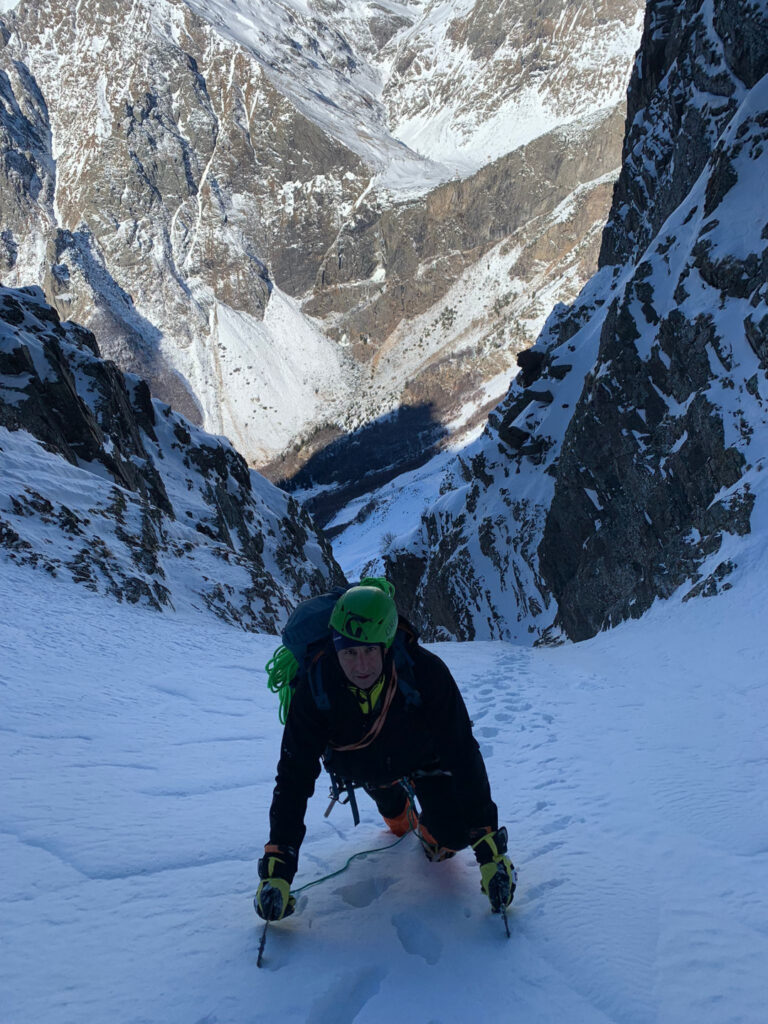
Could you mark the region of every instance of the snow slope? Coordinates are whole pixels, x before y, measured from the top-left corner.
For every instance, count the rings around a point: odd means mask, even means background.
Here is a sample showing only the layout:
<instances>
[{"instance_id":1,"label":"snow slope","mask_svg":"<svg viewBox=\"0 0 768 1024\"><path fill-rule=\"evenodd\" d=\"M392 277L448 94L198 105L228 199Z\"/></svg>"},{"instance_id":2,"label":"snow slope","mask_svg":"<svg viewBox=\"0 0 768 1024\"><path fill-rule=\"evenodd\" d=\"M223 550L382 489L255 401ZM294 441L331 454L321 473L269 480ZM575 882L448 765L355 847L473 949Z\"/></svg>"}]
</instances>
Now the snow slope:
<instances>
[{"instance_id":1,"label":"snow slope","mask_svg":"<svg viewBox=\"0 0 768 1024\"><path fill-rule=\"evenodd\" d=\"M216 300L213 334L216 354L210 379L195 378L196 393L204 396L203 404L206 422L211 423L251 459L263 463L283 453L309 422L343 420L362 375L354 362L321 332L315 323L301 312L298 302L274 286L263 321Z\"/></svg>"},{"instance_id":2,"label":"snow slope","mask_svg":"<svg viewBox=\"0 0 768 1024\"><path fill-rule=\"evenodd\" d=\"M248 1024L256 1022L390 1022L395 1012L405 1020L462 1024L480 1014L524 1022L755 1024L764 1019L764 967L768 957L768 770L764 739L768 716L767 643L763 619L768 589L763 531L754 536L749 570L733 577L734 588L713 599L659 604L644 617L578 645L533 649L501 643L436 644L463 686L520 873L520 889L510 914L512 939L486 910L476 868L467 852L442 865L428 865L413 839L353 863L345 873L301 894L296 916L270 928L263 969L255 967L260 928L251 905L279 741L276 707L261 669L276 641L248 635L202 615L156 616L140 608L114 605L69 584L3 562L0 578L0 688L3 694L0 819L0 984L3 1024L109 1022L113 1024ZM324 820L325 786L312 802L297 884L305 884L343 866L348 855L391 843L367 801L357 830L343 807Z\"/></svg>"},{"instance_id":3,"label":"snow slope","mask_svg":"<svg viewBox=\"0 0 768 1024\"><path fill-rule=\"evenodd\" d=\"M435 456L422 466L398 476L377 490L373 499L368 493L350 502L327 524L326 529L332 541L334 556L348 580L360 579L367 575L381 575L384 571L382 557L396 542L401 534L409 534L418 527L420 512L437 493L442 475L453 456L453 451L444 451Z\"/></svg>"},{"instance_id":4,"label":"snow slope","mask_svg":"<svg viewBox=\"0 0 768 1024\"><path fill-rule=\"evenodd\" d=\"M39 289L10 290L0 287L0 557L78 582L117 600L140 601L157 609L186 607L215 609L225 620L258 630L277 630L297 601L341 577L326 540L294 500L248 467L226 439L202 432L162 402L154 401L145 383L101 359L93 335L71 322L61 323Z\"/></svg>"}]
</instances>

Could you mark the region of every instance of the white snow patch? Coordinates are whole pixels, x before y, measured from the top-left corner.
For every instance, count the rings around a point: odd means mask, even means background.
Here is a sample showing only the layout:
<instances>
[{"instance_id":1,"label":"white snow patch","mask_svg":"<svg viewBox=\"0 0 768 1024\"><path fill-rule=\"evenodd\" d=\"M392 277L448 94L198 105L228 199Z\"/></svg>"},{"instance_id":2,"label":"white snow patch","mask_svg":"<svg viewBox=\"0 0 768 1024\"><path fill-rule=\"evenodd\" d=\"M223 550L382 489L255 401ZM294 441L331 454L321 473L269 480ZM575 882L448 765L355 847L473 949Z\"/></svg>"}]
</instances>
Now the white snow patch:
<instances>
[{"instance_id":1,"label":"white snow patch","mask_svg":"<svg viewBox=\"0 0 768 1024\"><path fill-rule=\"evenodd\" d=\"M213 1022L356 1020L387 1024L406 999L408 1020L465 1022L496 992L512 1015L528 1023L662 1020L720 1024L724 1018L756 1022L764 1016L764 967L768 954L768 806L766 635L763 619L768 593L765 557L744 565L731 592L713 599L660 604L646 616L580 645L535 649L500 643L439 644L432 648L448 663L464 692L521 879L507 938L479 890L479 873L468 851L441 865L428 864L413 838L354 862L344 873L300 894L297 914L268 930L263 969L255 967L261 927L251 908L280 742L277 708L261 670L277 639L246 634L204 615L163 616L106 601L71 584L3 562L0 577L0 684L3 694L0 835L0 982L7 1021ZM341 807L326 820L324 791L310 803L297 887L343 867L350 854L392 844L371 802L361 795L361 826Z\"/></svg>"},{"instance_id":2,"label":"white snow patch","mask_svg":"<svg viewBox=\"0 0 768 1024\"><path fill-rule=\"evenodd\" d=\"M273 286L263 321L214 299L211 327L210 357L200 356L196 364L184 366L196 394L203 400L205 429L225 435L253 465L264 464L284 451L307 424L336 420L344 411L360 374L340 346L328 339L301 310L297 302Z\"/></svg>"}]
</instances>

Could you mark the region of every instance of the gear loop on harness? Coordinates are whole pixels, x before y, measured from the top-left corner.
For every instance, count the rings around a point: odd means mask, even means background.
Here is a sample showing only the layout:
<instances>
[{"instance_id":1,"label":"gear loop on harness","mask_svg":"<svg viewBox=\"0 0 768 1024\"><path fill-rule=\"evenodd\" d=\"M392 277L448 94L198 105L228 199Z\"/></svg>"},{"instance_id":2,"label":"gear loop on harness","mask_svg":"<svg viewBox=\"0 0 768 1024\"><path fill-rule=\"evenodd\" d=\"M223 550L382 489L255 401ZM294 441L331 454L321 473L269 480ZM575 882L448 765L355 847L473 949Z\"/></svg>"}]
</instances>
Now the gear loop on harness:
<instances>
[{"instance_id":1,"label":"gear loop on harness","mask_svg":"<svg viewBox=\"0 0 768 1024\"><path fill-rule=\"evenodd\" d=\"M360 823L359 809L354 791L357 784L348 780L341 779L326 764L325 767L328 772L331 784L329 794L330 802L324 814L325 819L329 817L336 803L343 805L349 805L353 816L353 823L355 827ZM346 799L341 798L346 794Z\"/></svg>"}]
</instances>

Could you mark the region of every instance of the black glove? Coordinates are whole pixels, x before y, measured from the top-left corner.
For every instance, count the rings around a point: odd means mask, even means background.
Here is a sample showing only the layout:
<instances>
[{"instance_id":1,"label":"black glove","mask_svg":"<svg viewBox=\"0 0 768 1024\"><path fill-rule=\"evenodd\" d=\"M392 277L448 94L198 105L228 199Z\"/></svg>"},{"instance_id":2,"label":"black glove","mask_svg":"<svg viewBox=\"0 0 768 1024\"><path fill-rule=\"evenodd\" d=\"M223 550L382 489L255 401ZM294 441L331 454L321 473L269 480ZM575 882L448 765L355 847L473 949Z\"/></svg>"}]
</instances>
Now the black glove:
<instances>
[{"instance_id":1,"label":"black glove","mask_svg":"<svg viewBox=\"0 0 768 1024\"><path fill-rule=\"evenodd\" d=\"M503 827L495 831L488 831L471 844L481 871L481 888L488 897L493 913L499 913L512 902L517 882L517 873L507 854L507 829Z\"/></svg>"},{"instance_id":2,"label":"black glove","mask_svg":"<svg viewBox=\"0 0 768 1024\"><path fill-rule=\"evenodd\" d=\"M271 845L265 846L265 856L258 861L258 873L261 880L254 901L255 910L260 917L267 921L277 921L292 914L295 910L296 900L290 893L290 886L297 868L297 853L292 847Z\"/></svg>"}]
</instances>

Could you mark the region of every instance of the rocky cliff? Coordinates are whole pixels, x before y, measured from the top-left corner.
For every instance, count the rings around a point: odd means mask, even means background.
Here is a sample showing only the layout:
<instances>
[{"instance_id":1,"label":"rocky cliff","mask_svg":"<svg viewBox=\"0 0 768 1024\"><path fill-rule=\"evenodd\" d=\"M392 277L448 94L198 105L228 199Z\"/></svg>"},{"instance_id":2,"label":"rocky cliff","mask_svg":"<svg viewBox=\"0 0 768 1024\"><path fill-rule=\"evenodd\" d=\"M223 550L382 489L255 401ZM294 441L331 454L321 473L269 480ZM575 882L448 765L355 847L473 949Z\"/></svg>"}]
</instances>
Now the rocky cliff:
<instances>
[{"instance_id":1,"label":"rocky cliff","mask_svg":"<svg viewBox=\"0 0 768 1024\"><path fill-rule=\"evenodd\" d=\"M73 323L62 323L39 289L0 289L0 557L74 579L90 589L154 608L206 607L225 620L247 629L276 632L298 600L343 579L327 544L297 503L253 472L224 439L208 435L152 397L146 382L101 359L93 333Z\"/></svg>"},{"instance_id":2,"label":"rocky cliff","mask_svg":"<svg viewBox=\"0 0 768 1024\"><path fill-rule=\"evenodd\" d=\"M105 355L149 380L154 392L196 422L230 437L252 465L269 466L274 476L289 476L328 441L405 406L430 406L444 434L477 421L499 397L518 350L532 343L553 301L571 301L596 265L599 235L610 201L610 180L618 167L625 84L636 41L640 0L609 0L574 13L564 0L516 0L489 11L483 0L456 4L361 5L323 0L225 4L212 0L137 0L127 12L112 0L75 5L66 0L23 0L0 19L1 270L6 285L40 284L62 318L76 318L97 333Z\"/></svg>"},{"instance_id":3,"label":"rocky cliff","mask_svg":"<svg viewBox=\"0 0 768 1024\"><path fill-rule=\"evenodd\" d=\"M23 4L9 14L2 34L6 90L11 92L10 160L0 194L16 215L6 236L4 281L15 284L40 283L57 311L98 331L104 353L126 369L146 375L155 392L197 422L242 440L253 404L269 401L269 391L260 375L265 331L260 331L276 277L287 291L301 292L313 281L315 270L349 205L370 179L357 157L300 114L272 85L254 55L225 39L181 2L136 3L126 20L120 6L106 0L78 8L63 0ZM15 168L28 152L31 165L43 169L43 188L29 187ZM227 404L227 390L247 373L255 386L236 409ZM310 385L291 381L296 401L303 402ZM323 348L321 337L308 339Z\"/></svg>"},{"instance_id":4,"label":"rocky cliff","mask_svg":"<svg viewBox=\"0 0 768 1024\"><path fill-rule=\"evenodd\" d=\"M434 636L583 639L677 591L687 598L725 588L745 551L755 501L765 499L764 471L768 454L768 212L763 196L768 153L768 10L765 3L651 1L630 89L623 167L602 245L602 267L572 306L555 308L534 348L519 356L520 372L480 441L459 458L414 536L402 538L388 557L389 569L410 597L410 611Z\"/></svg>"}]
</instances>

